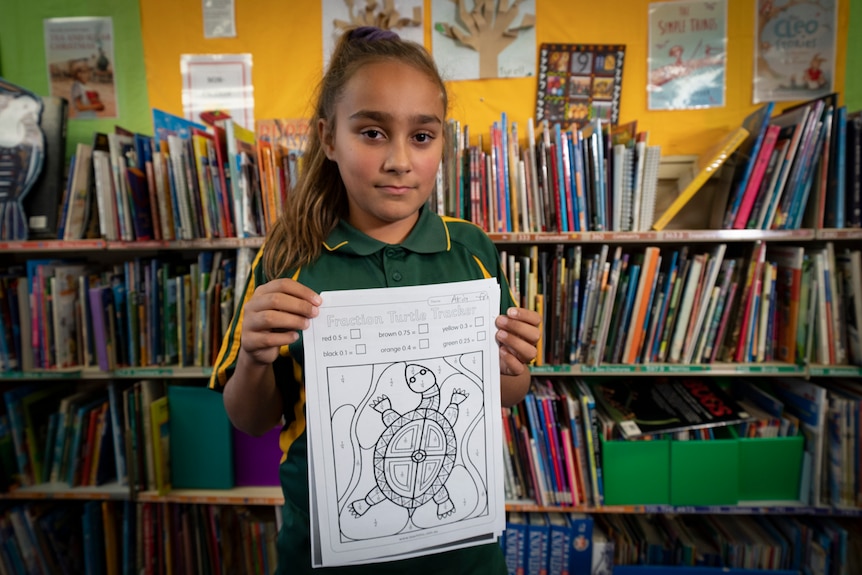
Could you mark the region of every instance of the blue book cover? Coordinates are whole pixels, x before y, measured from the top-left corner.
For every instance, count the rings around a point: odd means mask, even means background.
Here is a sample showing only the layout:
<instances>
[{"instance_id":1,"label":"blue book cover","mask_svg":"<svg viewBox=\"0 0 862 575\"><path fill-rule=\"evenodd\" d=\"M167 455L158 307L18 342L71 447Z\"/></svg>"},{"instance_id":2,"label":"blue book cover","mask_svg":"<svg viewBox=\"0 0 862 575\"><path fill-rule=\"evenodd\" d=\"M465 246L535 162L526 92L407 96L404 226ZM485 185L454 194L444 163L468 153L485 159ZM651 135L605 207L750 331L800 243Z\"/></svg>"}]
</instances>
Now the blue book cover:
<instances>
[{"instance_id":1,"label":"blue book cover","mask_svg":"<svg viewBox=\"0 0 862 575\"><path fill-rule=\"evenodd\" d=\"M570 533L569 566L568 572L573 575L583 573L587 574L592 572L592 560L593 518L589 515L577 513L570 513L567 517L569 524Z\"/></svg>"},{"instance_id":2,"label":"blue book cover","mask_svg":"<svg viewBox=\"0 0 862 575\"><path fill-rule=\"evenodd\" d=\"M573 221L569 223L570 231L583 231L580 224L584 207L582 204L582 197L578 190L582 188L579 155L580 153L576 135L570 132L566 139L566 143L570 160L570 168L568 176L570 181L571 195L569 200L572 204Z\"/></svg>"},{"instance_id":3,"label":"blue book cover","mask_svg":"<svg viewBox=\"0 0 862 575\"><path fill-rule=\"evenodd\" d=\"M815 130L810 142L810 150L805 151L803 164L800 170L799 177L792 198L784 224L785 229L800 229L803 216L806 209L811 188L818 184L814 181L817 172L816 168L821 161L822 147L829 144L833 112L833 108L828 108L824 113L820 128Z\"/></svg>"},{"instance_id":4,"label":"blue book cover","mask_svg":"<svg viewBox=\"0 0 862 575\"><path fill-rule=\"evenodd\" d=\"M640 271L640 265L634 264L630 266L630 274L628 288L622 308L622 314L620 323L618 329L616 342L610 362L618 363L622 355L623 348L625 341L625 335L628 331L634 301L637 290Z\"/></svg>"},{"instance_id":5,"label":"blue book cover","mask_svg":"<svg viewBox=\"0 0 862 575\"><path fill-rule=\"evenodd\" d=\"M547 516L543 513L527 513L528 520L526 550L525 551L525 575L547 575L548 556L549 544L548 546L549 532L549 528Z\"/></svg>"},{"instance_id":6,"label":"blue book cover","mask_svg":"<svg viewBox=\"0 0 862 575\"><path fill-rule=\"evenodd\" d=\"M548 551L548 573L552 574L567 575L575 575L575 573L569 571L572 542L572 533L569 521L565 514L556 512L552 512L547 514L549 530Z\"/></svg>"},{"instance_id":7,"label":"blue book cover","mask_svg":"<svg viewBox=\"0 0 862 575\"><path fill-rule=\"evenodd\" d=\"M557 488L552 466L550 459L543 427L537 411L534 394L531 392L525 396L524 403L527 410L527 418L530 429L530 435L535 443L538 455L535 462L537 469L538 480L543 484L545 489L551 498L551 501L542 503L556 503L556 498Z\"/></svg>"},{"instance_id":8,"label":"blue book cover","mask_svg":"<svg viewBox=\"0 0 862 575\"><path fill-rule=\"evenodd\" d=\"M747 116L741 126L749 131L749 135L738 151L739 157L746 162L737 181L736 177L731 195L730 205L726 211L723 227L730 228L734 221L753 170L774 106L774 102L768 102Z\"/></svg>"},{"instance_id":9,"label":"blue book cover","mask_svg":"<svg viewBox=\"0 0 862 575\"><path fill-rule=\"evenodd\" d=\"M845 194L846 198L845 207L845 227L859 227L862 223L862 111L857 111L847 115L846 132L846 147L847 153L845 179Z\"/></svg>"},{"instance_id":10,"label":"blue book cover","mask_svg":"<svg viewBox=\"0 0 862 575\"><path fill-rule=\"evenodd\" d=\"M510 195L511 194L509 176L510 178L510 169L508 156L509 142L509 125L506 113L503 111L501 121L501 141L502 145L501 156L501 164L503 168L503 173L497 175L502 177L504 191L504 202L502 207L504 217L505 231L512 231Z\"/></svg>"},{"instance_id":11,"label":"blue book cover","mask_svg":"<svg viewBox=\"0 0 862 575\"><path fill-rule=\"evenodd\" d=\"M834 161L829 173L834 179L834 186L830 186L834 191L831 203L827 208L824 227L845 228L846 180L847 132L847 111L846 106L840 106L837 111L836 122L837 134ZM829 218L830 210L834 210L834 218Z\"/></svg>"},{"instance_id":12,"label":"blue book cover","mask_svg":"<svg viewBox=\"0 0 862 575\"><path fill-rule=\"evenodd\" d=\"M566 195L564 182L567 175L564 170L563 159L563 145L565 145L560 124L558 123L554 125L554 141L556 153L557 179L559 183L559 188L557 192L560 201L559 206L560 232L570 231L567 214L567 203L568 199Z\"/></svg>"},{"instance_id":13,"label":"blue book cover","mask_svg":"<svg viewBox=\"0 0 862 575\"><path fill-rule=\"evenodd\" d=\"M662 338L661 336L667 316L669 306L672 287L676 276L679 254L679 250L674 250L671 257L663 288L664 297L659 313L655 336L652 343L652 349L648 350L649 354L649 362L655 361L659 351L660 342Z\"/></svg>"},{"instance_id":14,"label":"blue book cover","mask_svg":"<svg viewBox=\"0 0 862 575\"><path fill-rule=\"evenodd\" d=\"M506 525L506 532L505 541L506 547L504 555L507 567L507 571L509 575L523 575L525 565L524 560L528 526L527 521L526 514L518 512L512 512L509 515Z\"/></svg>"},{"instance_id":15,"label":"blue book cover","mask_svg":"<svg viewBox=\"0 0 862 575\"><path fill-rule=\"evenodd\" d=\"M162 141L166 141L168 135L176 135L183 139L190 139L193 129L206 130L205 126L176 115L154 108L152 112L155 138L159 151L162 151Z\"/></svg>"}]
</instances>

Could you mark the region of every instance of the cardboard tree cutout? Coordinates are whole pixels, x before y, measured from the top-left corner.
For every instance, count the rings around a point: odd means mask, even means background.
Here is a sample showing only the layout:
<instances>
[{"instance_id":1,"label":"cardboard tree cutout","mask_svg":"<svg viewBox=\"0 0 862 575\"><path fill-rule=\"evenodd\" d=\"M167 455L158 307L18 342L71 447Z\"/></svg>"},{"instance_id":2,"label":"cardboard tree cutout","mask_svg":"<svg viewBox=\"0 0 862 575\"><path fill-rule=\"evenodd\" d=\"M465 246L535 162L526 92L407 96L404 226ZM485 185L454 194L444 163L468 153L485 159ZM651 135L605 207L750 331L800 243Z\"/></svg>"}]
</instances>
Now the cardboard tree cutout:
<instances>
[{"instance_id":1,"label":"cardboard tree cutout","mask_svg":"<svg viewBox=\"0 0 862 575\"><path fill-rule=\"evenodd\" d=\"M475 0L473 9L468 11L464 0L451 0L456 4L461 27L446 23L435 23L436 31L466 47L475 50L479 55L479 70L480 78L498 78L498 58L501 52L517 39L520 32L532 28L535 23L535 16L531 14L524 14L519 25L512 27L513 23L519 14L519 6L525 0L515 0L510 3L508 0Z\"/></svg>"},{"instance_id":2,"label":"cardboard tree cutout","mask_svg":"<svg viewBox=\"0 0 862 575\"><path fill-rule=\"evenodd\" d=\"M355 3L353 0L343 0L349 9L350 21L345 21L337 18L333 22L335 28L342 31L359 26L371 26L388 30L395 30L400 28L420 26L422 21L421 7L414 8L412 17L402 17L394 5L394 0L383 0L382 4L374 0L365 0L365 9L358 8L354 14ZM379 4L382 5L378 11Z\"/></svg>"}]
</instances>

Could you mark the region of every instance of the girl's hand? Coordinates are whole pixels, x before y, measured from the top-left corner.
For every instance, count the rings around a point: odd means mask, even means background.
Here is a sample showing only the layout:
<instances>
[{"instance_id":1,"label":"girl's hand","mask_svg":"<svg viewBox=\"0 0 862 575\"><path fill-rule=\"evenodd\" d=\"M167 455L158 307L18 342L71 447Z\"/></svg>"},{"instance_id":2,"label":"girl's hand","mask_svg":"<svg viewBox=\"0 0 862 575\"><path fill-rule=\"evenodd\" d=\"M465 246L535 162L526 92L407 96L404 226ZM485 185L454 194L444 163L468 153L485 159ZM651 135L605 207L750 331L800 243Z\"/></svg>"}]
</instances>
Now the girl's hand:
<instances>
[{"instance_id":1,"label":"girl's hand","mask_svg":"<svg viewBox=\"0 0 862 575\"><path fill-rule=\"evenodd\" d=\"M539 342L541 317L537 312L523 308L512 307L507 310L507 314L498 316L496 323L498 330L496 337L500 348L500 370L502 375L516 376L521 374L527 369L526 365L535 359L537 352L536 344Z\"/></svg>"},{"instance_id":2,"label":"girl's hand","mask_svg":"<svg viewBox=\"0 0 862 575\"><path fill-rule=\"evenodd\" d=\"M308 327L310 318L317 317L322 300L316 292L292 279L278 279L259 286L243 308L241 343L242 350L255 362L262 365L268 365L274 362L278 355L280 347L295 342L299 337L299 331Z\"/></svg>"}]
</instances>

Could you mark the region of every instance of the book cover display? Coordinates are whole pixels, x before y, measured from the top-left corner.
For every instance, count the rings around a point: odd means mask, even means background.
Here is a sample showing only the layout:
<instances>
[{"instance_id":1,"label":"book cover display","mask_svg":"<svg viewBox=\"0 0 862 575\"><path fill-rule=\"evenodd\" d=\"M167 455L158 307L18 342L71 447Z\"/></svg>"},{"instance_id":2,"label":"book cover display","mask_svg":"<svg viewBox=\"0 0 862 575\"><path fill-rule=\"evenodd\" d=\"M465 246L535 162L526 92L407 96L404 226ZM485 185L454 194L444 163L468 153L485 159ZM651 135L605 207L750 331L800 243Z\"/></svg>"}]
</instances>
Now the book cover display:
<instances>
[{"instance_id":1,"label":"book cover display","mask_svg":"<svg viewBox=\"0 0 862 575\"><path fill-rule=\"evenodd\" d=\"M753 103L772 101L790 101L808 99L823 96L833 91L836 57L837 4L835 0L824 0L817 2L798 2L794 0L757 0L755 7L755 25L756 35L754 60Z\"/></svg>"},{"instance_id":2,"label":"book cover display","mask_svg":"<svg viewBox=\"0 0 862 575\"><path fill-rule=\"evenodd\" d=\"M82 17L78 18L52 18L44 20L45 49L51 96L66 98L69 102L69 118L76 120L91 120L105 118L115 118L119 116L115 85L113 20L109 17Z\"/></svg>"},{"instance_id":3,"label":"book cover display","mask_svg":"<svg viewBox=\"0 0 862 575\"><path fill-rule=\"evenodd\" d=\"M536 116L537 122L547 121L551 124L558 123L571 127L582 127L595 118L614 124L618 123L625 49L625 45L549 44L542 44L540 49Z\"/></svg>"},{"instance_id":4,"label":"book cover display","mask_svg":"<svg viewBox=\"0 0 862 575\"><path fill-rule=\"evenodd\" d=\"M616 423L623 437L627 439L649 434L664 433L729 425L747 420L749 416L735 400L711 379L684 379L660 381L650 385L624 380L604 380L591 384L597 401Z\"/></svg>"},{"instance_id":5,"label":"book cover display","mask_svg":"<svg viewBox=\"0 0 862 575\"><path fill-rule=\"evenodd\" d=\"M660 110L720 107L725 105L726 52L727 38L727 8L724 1L696 1L653 3L649 5L649 43L648 66L648 110Z\"/></svg>"}]
</instances>

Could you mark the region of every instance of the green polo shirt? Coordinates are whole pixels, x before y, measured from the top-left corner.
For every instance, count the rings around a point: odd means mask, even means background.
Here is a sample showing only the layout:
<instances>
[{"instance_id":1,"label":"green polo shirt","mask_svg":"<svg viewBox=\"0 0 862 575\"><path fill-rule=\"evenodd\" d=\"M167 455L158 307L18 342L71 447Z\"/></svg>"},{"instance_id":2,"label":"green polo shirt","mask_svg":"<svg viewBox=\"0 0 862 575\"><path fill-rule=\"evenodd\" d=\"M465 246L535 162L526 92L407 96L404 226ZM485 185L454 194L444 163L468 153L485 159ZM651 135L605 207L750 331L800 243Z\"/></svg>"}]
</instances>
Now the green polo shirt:
<instances>
[{"instance_id":1,"label":"green polo shirt","mask_svg":"<svg viewBox=\"0 0 862 575\"><path fill-rule=\"evenodd\" d=\"M342 220L325 240L322 255L312 264L285 274L319 293L325 291L421 285L497 277L501 287L501 313L514 304L501 268L497 249L480 227L463 220L439 216L423 208L416 225L404 242L398 245L385 244L362 233ZM278 541L280 573L310 573L309 504L308 467L303 366L303 342L301 338L283 350L273 365L277 383L283 399L285 424L280 436L282 455L280 478L285 500L282 517L283 522ZM355 573L504 573L505 565L499 545L491 544L434 555L395 562L335 569L314 569L314 573L344 572ZM209 384L212 389L221 389L234 367L239 351L243 314L241 310L235 316L224 341ZM248 301L256 287L267 282L261 260L264 245L253 265L243 302Z\"/></svg>"}]
</instances>

